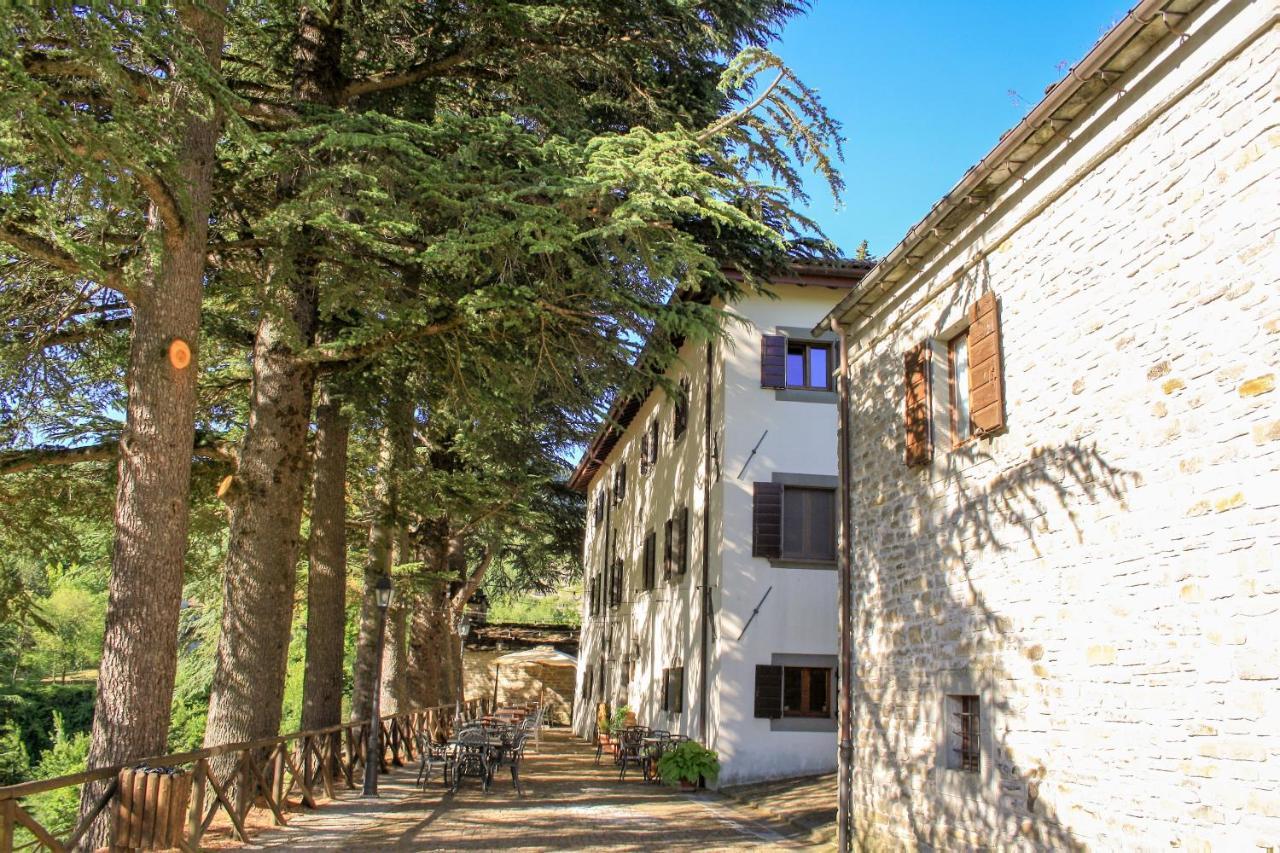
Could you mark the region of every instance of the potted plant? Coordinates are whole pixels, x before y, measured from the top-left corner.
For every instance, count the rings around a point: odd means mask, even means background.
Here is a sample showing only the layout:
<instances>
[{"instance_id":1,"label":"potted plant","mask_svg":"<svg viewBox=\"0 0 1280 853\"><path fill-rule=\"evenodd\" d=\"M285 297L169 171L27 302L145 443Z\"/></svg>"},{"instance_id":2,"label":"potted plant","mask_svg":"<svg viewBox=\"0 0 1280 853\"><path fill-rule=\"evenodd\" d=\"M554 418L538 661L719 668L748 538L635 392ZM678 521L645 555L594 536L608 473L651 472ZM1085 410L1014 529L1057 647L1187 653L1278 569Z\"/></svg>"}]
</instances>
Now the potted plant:
<instances>
[{"instance_id":1,"label":"potted plant","mask_svg":"<svg viewBox=\"0 0 1280 853\"><path fill-rule=\"evenodd\" d=\"M609 735L616 739L621 732L626 727L628 718L632 714L632 710L627 705L623 705L616 709L607 722L606 729Z\"/></svg>"},{"instance_id":2,"label":"potted plant","mask_svg":"<svg viewBox=\"0 0 1280 853\"><path fill-rule=\"evenodd\" d=\"M700 778L713 783L717 777L720 767L717 753L695 741L684 741L663 753L658 762L658 771L661 779L665 784L674 785L679 784L682 789L691 790L699 783Z\"/></svg>"}]
</instances>

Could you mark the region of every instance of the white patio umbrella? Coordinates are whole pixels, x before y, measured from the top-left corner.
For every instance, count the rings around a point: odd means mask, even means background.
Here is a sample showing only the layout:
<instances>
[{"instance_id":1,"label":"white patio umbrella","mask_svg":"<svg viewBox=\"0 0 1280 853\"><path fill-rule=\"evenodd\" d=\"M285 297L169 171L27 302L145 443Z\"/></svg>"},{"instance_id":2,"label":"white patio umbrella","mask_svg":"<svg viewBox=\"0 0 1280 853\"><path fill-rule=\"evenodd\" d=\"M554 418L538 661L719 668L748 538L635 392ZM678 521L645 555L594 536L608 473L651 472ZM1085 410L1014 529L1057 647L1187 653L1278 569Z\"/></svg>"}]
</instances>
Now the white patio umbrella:
<instances>
[{"instance_id":1,"label":"white patio umbrella","mask_svg":"<svg viewBox=\"0 0 1280 853\"><path fill-rule=\"evenodd\" d=\"M508 653L495 659L494 706L497 707L498 695L499 673L501 665L532 665L558 667L577 667L577 658L548 646L540 646L534 648ZM545 680L539 671L539 705L542 706L545 687Z\"/></svg>"}]
</instances>

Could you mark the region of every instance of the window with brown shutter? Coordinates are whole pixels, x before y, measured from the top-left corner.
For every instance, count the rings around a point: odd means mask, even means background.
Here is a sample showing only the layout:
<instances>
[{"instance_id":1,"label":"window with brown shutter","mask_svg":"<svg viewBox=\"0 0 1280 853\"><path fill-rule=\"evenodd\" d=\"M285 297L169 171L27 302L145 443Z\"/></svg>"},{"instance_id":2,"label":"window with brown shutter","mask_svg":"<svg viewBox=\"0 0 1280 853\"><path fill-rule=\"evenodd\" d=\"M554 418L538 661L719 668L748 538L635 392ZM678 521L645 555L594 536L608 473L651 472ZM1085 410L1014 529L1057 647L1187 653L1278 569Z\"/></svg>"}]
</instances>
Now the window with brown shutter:
<instances>
[{"instance_id":1,"label":"window with brown shutter","mask_svg":"<svg viewBox=\"0 0 1280 853\"><path fill-rule=\"evenodd\" d=\"M832 669L823 667L796 667L788 666L783 668L783 717L831 717Z\"/></svg>"},{"instance_id":2,"label":"window with brown shutter","mask_svg":"<svg viewBox=\"0 0 1280 853\"><path fill-rule=\"evenodd\" d=\"M905 425L906 446L905 459L907 465L913 466L927 464L932 459L932 448L929 411L930 406L929 381L930 347L926 340L904 353Z\"/></svg>"},{"instance_id":3,"label":"window with brown shutter","mask_svg":"<svg viewBox=\"0 0 1280 853\"><path fill-rule=\"evenodd\" d=\"M624 564L622 558L615 558L612 568L611 582L609 592L609 604L611 608L616 608L621 605L623 597Z\"/></svg>"},{"instance_id":4,"label":"window with brown shutter","mask_svg":"<svg viewBox=\"0 0 1280 853\"><path fill-rule=\"evenodd\" d=\"M786 374L787 340L785 336L779 335L763 335L761 345L761 386L766 388L781 389L786 388Z\"/></svg>"},{"instance_id":5,"label":"window with brown shutter","mask_svg":"<svg viewBox=\"0 0 1280 853\"><path fill-rule=\"evenodd\" d=\"M641 474L645 475L654 469L658 456L660 432L660 421L656 416L646 428L642 436L640 467Z\"/></svg>"},{"instance_id":6,"label":"window with brown shutter","mask_svg":"<svg viewBox=\"0 0 1280 853\"><path fill-rule=\"evenodd\" d=\"M602 487L598 491L594 507L594 522L597 527L603 522L605 514L605 505L606 489Z\"/></svg>"},{"instance_id":7,"label":"window with brown shutter","mask_svg":"<svg viewBox=\"0 0 1280 853\"><path fill-rule=\"evenodd\" d=\"M989 292L978 299L969 309L968 352L971 419L975 435L989 434L1005 427L1001 340L998 301L993 293Z\"/></svg>"},{"instance_id":8,"label":"window with brown shutter","mask_svg":"<svg viewBox=\"0 0 1280 853\"><path fill-rule=\"evenodd\" d=\"M782 510L783 484L770 482L755 482L753 486L753 523L752 552L755 557L776 558L781 557L782 547Z\"/></svg>"},{"instance_id":9,"label":"window with brown shutter","mask_svg":"<svg viewBox=\"0 0 1280 853\"><path fill-rule=\"evenodd\" d=\"M626 466L624 462L615 470L613 488L613 501L614 505L621 504L625 496L626 486Z\"/></svg>"},{"instance_id":10,"label":"window with brown shutter","mask_svg":"<svg viewBox=\"0 0 1280 853\"><path fill-rule=\"evenodd\" d=\"M662 710L671 713L681 713L683 709L684 687L683 667L664 668L662 682Z\"/></svg>"},{"instance_id":11,"label":"window with brown shutter","mask_svg":"<svg viewBox=\"0 0 1280 853\"><path fill-rule=\"evenodd\" d=\"M783 667L768 665L756 665L755 673L754 717L759 718L777 719L782 717Z\"/></svg>"}]
</instances>

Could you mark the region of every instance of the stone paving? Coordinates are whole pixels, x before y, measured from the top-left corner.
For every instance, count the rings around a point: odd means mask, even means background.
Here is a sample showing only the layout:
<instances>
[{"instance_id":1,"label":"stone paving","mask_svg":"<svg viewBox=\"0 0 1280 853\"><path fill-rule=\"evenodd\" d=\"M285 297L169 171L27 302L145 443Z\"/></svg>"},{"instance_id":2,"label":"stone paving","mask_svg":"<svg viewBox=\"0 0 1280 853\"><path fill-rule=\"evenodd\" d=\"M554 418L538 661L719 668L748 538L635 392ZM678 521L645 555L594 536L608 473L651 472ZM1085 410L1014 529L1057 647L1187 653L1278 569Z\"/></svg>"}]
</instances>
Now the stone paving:
<instances>
[{"instance_id":1,"label":"stone paving","mask_svg":"<svg viewBox=\"0 0 1280 853\"><path fill-rule=\"evenodd\" d=\"M477 779L466 778L458 794L445 792L437 774L424 792L413 788L415 771L404 767L381 779L379 800L362 800L349 791L314 812L292 813L289 827L259 831L243 850L516 850L527 851L581 849L621 851L638 850L732 850L799 849L810 847L810 839L785 823L709 792L681 793L665 787L643 784L637 771L629 770L626 782L618 782L616 768L606 761L595 767L593 750L563 730L543 734L541 753L528 751L521 774L525 797L518 797L505 770L486 795Z\"/></svg>"}]
</instances>

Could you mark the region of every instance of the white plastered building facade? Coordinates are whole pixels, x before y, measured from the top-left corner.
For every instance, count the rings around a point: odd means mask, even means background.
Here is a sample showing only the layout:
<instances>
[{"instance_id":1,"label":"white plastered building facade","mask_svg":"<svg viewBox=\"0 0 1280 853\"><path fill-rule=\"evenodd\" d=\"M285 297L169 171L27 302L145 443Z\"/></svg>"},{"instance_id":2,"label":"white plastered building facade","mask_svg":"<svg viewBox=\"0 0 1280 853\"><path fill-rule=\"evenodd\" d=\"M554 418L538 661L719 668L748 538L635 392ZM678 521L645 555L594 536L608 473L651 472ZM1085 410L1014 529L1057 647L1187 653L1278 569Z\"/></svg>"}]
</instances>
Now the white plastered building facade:
<instances>
[{"instance_id":1,"label":"white plastered building facade","mask_svg":"<svg viewBox=\"0 0 1280 853\"><path fill-rule=\"evenodd\" d=\"M725 339L712 344L686 342L667 374L674 385L687 387L687 414L678 433L676 400L657 388L643 398L616 404L610 418L620 423L612 437L604 430L588 451L572 482L587 494L587 527L583 553L585 590L574 731L586 738L594 735L598 703L632 708L640 724L701 740L718 752L722 766L719 785L827 771L836 765L834 684L836 631L834 551L835 407L830 381L835 338L809 332L813 319L831 308L870 265L847 262L836 267L808 268L772 283L773 296L751 295L730 305ZM757 508L761 489L791 507L788 527L778 507ZM653 552L651 583L646 575L646 539Z\"/></svg>"}]
</instances>

